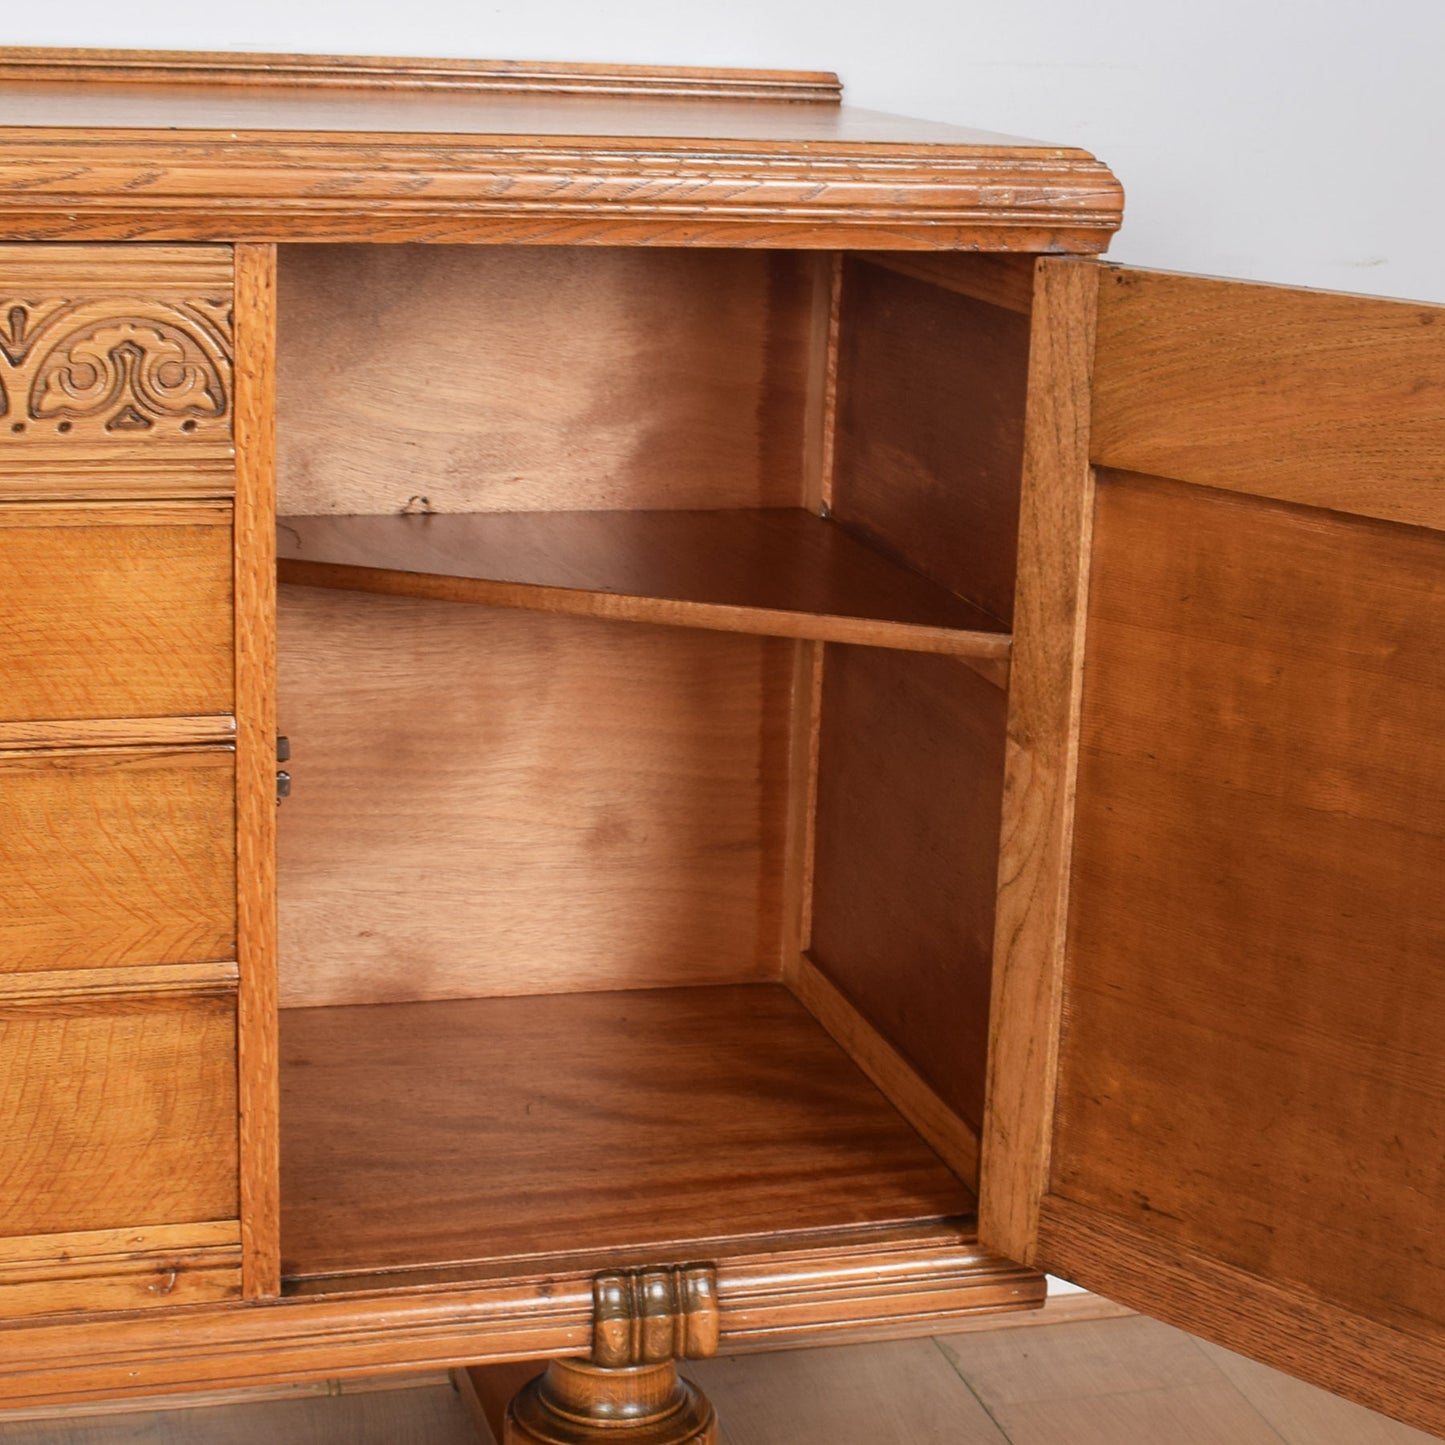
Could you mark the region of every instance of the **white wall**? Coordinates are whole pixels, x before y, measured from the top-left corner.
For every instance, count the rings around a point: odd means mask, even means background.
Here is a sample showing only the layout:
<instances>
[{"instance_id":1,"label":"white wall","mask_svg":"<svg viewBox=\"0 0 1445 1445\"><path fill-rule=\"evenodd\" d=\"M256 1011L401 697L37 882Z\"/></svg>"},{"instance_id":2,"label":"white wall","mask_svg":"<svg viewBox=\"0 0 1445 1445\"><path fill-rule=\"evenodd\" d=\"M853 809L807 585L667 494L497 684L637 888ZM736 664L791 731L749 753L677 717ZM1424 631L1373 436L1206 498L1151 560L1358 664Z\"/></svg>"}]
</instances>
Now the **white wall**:
<instances>
[{"instance_id":1,"label":"white wall","mask_svg":"<svg viewBox=\"0 0 1445 1445\"><path fill-rule=\"evenodd\" d=\"M5 6L0 43L229 49L829 68L842 73L852 103L1086 146L1114 166L1128 192L1128 220L1113 253L1119 260L1170 268L1445 302L1445 0L923 0L537 0L500 4L447 0L235 0L235 5L179 6L172 0L72 0L66 5Z\"/></svg>"}]
</instances>

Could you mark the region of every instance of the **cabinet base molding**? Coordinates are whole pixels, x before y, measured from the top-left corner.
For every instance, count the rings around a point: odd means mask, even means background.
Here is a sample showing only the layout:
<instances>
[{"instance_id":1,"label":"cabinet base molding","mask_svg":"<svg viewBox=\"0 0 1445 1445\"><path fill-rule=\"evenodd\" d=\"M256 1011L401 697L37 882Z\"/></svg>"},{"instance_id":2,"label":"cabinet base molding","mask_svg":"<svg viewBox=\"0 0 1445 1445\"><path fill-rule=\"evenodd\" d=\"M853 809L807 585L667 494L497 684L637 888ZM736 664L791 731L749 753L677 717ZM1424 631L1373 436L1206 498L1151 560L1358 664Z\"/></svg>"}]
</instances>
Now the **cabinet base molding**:
<instances>
[{"instance_id":1,"label":"cabinet base molding","mask_svg":"<svg viewBox=\"0 0 1445 1445\"><path fill-rule=\"evenodd\" d=\"M197 1304L188 1311L184 1342L160 1312L128 1311L67 1321L41 1318L0 1327L0 1403L29 1406L403 1370L415 1371L475 1362L537 1361L582 1355L592 1347L595 1333L594 1280L610 1260L579 1261L520 1275L514 1266L494 1266L491 1277L463 1285L400 1276L388 1287L378 1278L363 1293L338 1293L333 1280L331 1295L295 1295L270 1302ZM1043 1303L1044 1277L980 1249L968 1220L800 1239L790 1249L737 1248L719 1261L720 1349L729 1353L918 1335L952 1327L981 1312L1027 1309Z\"/></svg>"}]
</instances>

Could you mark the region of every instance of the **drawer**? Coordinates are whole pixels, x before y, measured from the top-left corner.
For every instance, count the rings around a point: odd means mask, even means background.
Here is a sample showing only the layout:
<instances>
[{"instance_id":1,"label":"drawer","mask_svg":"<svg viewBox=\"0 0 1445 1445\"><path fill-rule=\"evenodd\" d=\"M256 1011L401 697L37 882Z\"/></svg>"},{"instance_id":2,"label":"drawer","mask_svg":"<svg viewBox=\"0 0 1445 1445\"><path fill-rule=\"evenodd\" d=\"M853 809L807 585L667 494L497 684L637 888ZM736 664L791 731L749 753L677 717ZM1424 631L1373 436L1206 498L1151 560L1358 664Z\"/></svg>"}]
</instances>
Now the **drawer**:
<instances>
[{"instance_id":1,"label":"drawer","mask_svg":"<svg viewBox=\"0 0 1445 1445\"><path fill-rule=\"evenodd\" d=\"M241 1256L239 1220L0 1238L0 1320L79 1310L133 1309L234 1299L241 1294Z\"/></svg>"},{"instance_id":2,"label":"drawer","mask_svg":"<svg viewBox=\"0 0 1445 1445\"><path fill-rule=\"evenodd\" d=\"M41 721L189 717L232 713L234 695L232 513L228 504L120 504L110 505L0 505L0 725Z\"/></svg>"},{"instance_id":3,"label":"drawer","mask_svg":"<svg viewBox=\"0 0 1445 1445\"><path fill-rule=\"evenodd\" d=\"M16 972L162 964L235 958L236 917L234 752L228 745L86 749L0 754L0 976Z\"/></svg>"},{"instance_id":4,"label":"drawer","mask_svg":"<svg viewBox=\"0 0 1445 1445\"><path fill-rule=\"evenodd\" d=\"M235 996L230 985L169 987L152 981L133 992L125 986L28 998L0 988L0 1239L236 1219L238 1215L237 1070Z\"/></svg>"}]
</instances>

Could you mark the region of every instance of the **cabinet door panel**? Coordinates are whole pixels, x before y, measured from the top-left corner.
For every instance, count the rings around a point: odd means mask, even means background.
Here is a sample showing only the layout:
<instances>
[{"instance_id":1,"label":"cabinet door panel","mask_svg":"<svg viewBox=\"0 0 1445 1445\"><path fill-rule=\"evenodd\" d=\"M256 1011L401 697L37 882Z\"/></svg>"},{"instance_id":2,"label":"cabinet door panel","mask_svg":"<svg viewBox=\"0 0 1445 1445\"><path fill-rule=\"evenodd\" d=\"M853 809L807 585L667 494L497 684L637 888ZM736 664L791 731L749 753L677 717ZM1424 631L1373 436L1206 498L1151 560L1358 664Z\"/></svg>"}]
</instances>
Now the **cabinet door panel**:
<instances>
[{"instance_id":1,"label":"cabinet door panel","mask_svg":"<svg viewBox=\"0 0 1445 1445\"><path fill-rule=\"evenodd\" d=\"M1053 478L1085 491L1089 567L1072 605L1039 625L1067 627L1076 641L1052 683L1076 699L1066 898L1046 957L1003 956L999 1030L1047 1038L1044 1088L997 1073L985 1168L984 1231L991 1245L1423 1426L1445 1431L1445 1253L1440 1246L1445 1176L1445 533L1380 517L1432 519L1445 478L1445 329L1437 309L1104 270L1101 284L1091 477ZM1035 1139L1008 1127L1031 1089ZM1015 730L1012 778L1028 768L1030 739ZM1103 461L1165 469L1161 476L1098 466Z\"/></svg>"}]
</instances>

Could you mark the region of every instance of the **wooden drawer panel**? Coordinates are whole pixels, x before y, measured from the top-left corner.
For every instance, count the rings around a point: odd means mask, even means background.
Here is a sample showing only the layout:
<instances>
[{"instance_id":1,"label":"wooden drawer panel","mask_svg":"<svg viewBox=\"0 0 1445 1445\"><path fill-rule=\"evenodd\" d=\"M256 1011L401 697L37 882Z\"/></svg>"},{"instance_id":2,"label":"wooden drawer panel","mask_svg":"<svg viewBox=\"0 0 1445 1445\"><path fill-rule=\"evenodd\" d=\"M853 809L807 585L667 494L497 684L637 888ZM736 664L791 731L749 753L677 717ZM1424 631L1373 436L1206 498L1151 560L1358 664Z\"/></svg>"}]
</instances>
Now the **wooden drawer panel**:
<instances>
[{"instance_id":1,"label":"wooden drawer panel","mask_svg":"<svg viewBox=\"0 0 1445 1445\"><path fill-rule=\"evenodd\" d=\"M0 973L235 958L234 752L223 746L123 748L0 754Z\"/></svg>"},{"instance_id":2,"label":"wooden drawer panel","mask_svg":"<svg viewBox=\"0 0 1445 1445\"><path fill-rule=\"evenodd\" d=\"M224 1300L239 1297L241 1286L239 1220L193 1223L0 1239L0 1320L78 1310L133 1309Z\"/></svg>"},{"instance_id":3,"label":"wooden drawer panel","mask_svg":"<svg viewBox=\"0 0 1445 1445\"><path fill-rule=\"evenodd\" d=\"M235 1000L227 985L172 991L162 984L140 993L115 989L31 999L0 997L0 1238L234 1219L238 1211L238 1174Z\"/></svg>"},{"instance_id":4,"label":"wooden drawer panel","mask_svg":"<svg viewBox=\"0 0 1445 1445\"><path fill-rule=\"evenodd\" d=\"M0 678L0 724L56 720L151 718L231 713L233 704L232 544L229 505L135 504L108 506L0 506Z\"/></svg>"}]
</instances>

